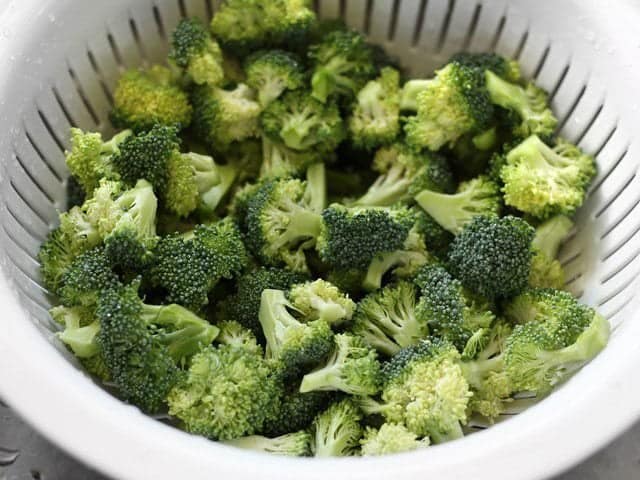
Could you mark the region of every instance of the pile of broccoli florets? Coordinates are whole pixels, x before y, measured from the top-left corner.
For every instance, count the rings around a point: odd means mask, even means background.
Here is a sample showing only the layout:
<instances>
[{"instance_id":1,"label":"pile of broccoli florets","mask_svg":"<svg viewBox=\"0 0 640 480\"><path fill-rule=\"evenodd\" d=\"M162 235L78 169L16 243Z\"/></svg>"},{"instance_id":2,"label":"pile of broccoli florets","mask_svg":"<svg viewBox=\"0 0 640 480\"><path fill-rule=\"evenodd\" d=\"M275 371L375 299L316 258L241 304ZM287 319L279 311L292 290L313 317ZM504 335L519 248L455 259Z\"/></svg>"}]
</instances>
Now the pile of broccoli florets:
<instances>
[{"instance_id":1,"label":"pile of broccoli florets","mask_svg":"<svg viewBox=\"0 0 640 480\"><path fill-rule=\"evenodd\" d=\"M543 90L521 77L518 64L494 54L457 54L427 79L409 79L384 51L338 21L318 21L306 0L226 0L208 25L197 19L183 19L173 32L167 64L124 72L113 93L112 123L118 131L111 139L74 127L66 160L69 171L69 206L39 252L43 283L59 303L51 311L61 339L90 373L124 400L151 414L165 414L182 429L239 447L294 456L380 455L422 448L462 437L475 416L492 422L524 391L541 397L598 354L607 345L609 323L566 291L558 250L573 228L571 217L582 204L595 171L594 158L554 134L557 124Z\"/></svg>"}]
</instances>

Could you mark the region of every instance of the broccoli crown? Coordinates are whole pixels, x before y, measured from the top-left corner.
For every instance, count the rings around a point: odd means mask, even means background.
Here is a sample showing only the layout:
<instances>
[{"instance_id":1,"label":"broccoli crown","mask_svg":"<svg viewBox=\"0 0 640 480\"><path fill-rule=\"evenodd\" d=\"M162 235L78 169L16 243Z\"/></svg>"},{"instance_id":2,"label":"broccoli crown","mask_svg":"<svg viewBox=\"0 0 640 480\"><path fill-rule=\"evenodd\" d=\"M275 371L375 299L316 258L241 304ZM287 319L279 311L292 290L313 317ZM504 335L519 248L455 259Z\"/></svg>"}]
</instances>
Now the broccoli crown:
<instances>
[{"instance_id":1,"label":"broccoli crown","mask_svg":"<svg viewBox=\"0 0 640 480\"><path fill-rule=\"evenodd\" d=\"M73 307L57 306L52 308L49 312L54 321L65 329L57 333L57 337L69 347L76 357L83 359L87 359L101 354L96 339L100 327L99 322L95 317L94 309L90 307Z\"/></svg>"},{"instance_id":2,"label":"broccoli crown","mask_svg":"<svg viewBox=\"0 0 640 480\"><path fill-rule=\"evenodd\" d=\"M475 218L452 242L448 258L451 271L462 283L467 288L488 298L509 297L518 293L526 287L530 271L532 252L531 244L535 230L525 221L517 217L508 216L500 218L480 216Z\"/></svg>"},{"instance_id":3,"label":"broccoli crown","mask_svg":"<svg viewBox=\"0 0 640 480\"><path fill-rule=\"evenodd\" d=\"M208 303L208 293L222 278L230 278L239 273L246 264L248 260L239 232L234 224L229 218L210 225L198 225L191 234L185 235L172 234L160 240L154 252L154 259L149 272L151 283L166 290L168 301L177 303L196 311Z\"/></svg>"},{"instance_id":4,"label":"broccoli crown","mask_svg":"<svg viewBox=\"0 0 640 480\"><path fill-rule=\"evenodd\" d=\"M488 70L509 82L517 83L521 77L520 67L517 61L513 60L509 60L501 56L494 53L480 53L460 52L451 57L450 62L455 62L484 70Z\"/></svg>"},{"instance_id":5,"label":"broccoli crown","mask_svg":"<svg viewBox=\"0 0 640 480\"><path fill-rule=\"evenodd\" d=\"M318 390L340 391L353 395L374 395L379 392L381 379L380 368L376 351L372 349L359 337L345 333L335 335L335 347L327 362L316 370L304 376L300 387L302 393Z\"/></svg>"},{"instance_id":6,"label":"broccoli crown","mask_svg":"<svg viewBox=\"0 0 640 480\"><path fill-rule=\"evenodd\" d=\"M259 319L266 341L266 357L278 362L283 374L287 377L295 377L306 370L316 365L329 354L333 346L333 334L328 324L324 321L318 320L307 323L303 323L296 319L289 311L291 305L287 299L284 292L280 290L267 289L262 292Z\"/></svg>"},{"instance_id":7,"label":"broccoli crown","mask_svg":"<svg viewBox=\"0 0 640 480\"><path fill-rule=\"evenodd\" d=\"M257 91L260 104L265 107L282 95L286 90L296 90L303 87L306 79L303 66L298 58L291 53L280 50L262 50L251 55L245 60L244 67L247 77L246 81L247 85Z\"/></svg>"},{"instance_id":8,"label":"broccoli crown","mask_svg":"<svg viewBox=\"0 0 640 480\"><path fill-rule=\"evenodd\" d=\"M532 135L544 136L553 134L557 124L557 120L548 106L546 92L532 83L527 84L524 88L520 86L502 78L490 70L485 70L486 87L492 103L513 112L520 118L513 122L513 134L519 137L526 137Z\"/></svg>"},{"instance_id":9,"label":"broccoli crown","mask_svg":"<svg viewBox=\"0 0 640 480\"><path fill-rule=\"evenodd\" d=\"M180 89L173 80L171 71L164 67L156 65L147 70L129 70L120 77L114 93L114 107L110 115L112 123L119 128L130 128L136 131L148 130L156 124L176 126L179 130L190 125L192 114L192 108L187 94Z\"/></svg>"},{"instance_id":10,"label":"broccoli crown","mask_svg":"<svg viewBox=\"0 0 640 480\"><path fill-rule=\"evenodd\" d=\"M419 149L427 148L434 151L438 150L446 144L453 145L457 139L465 133L482 131L486 128L493 115L493 110L485 85L484 75L481 69L454 60L436 72L436 77L427 84L416 96L417 115L409 118L404 127L408 143L413 147Z\"/></svg>"},{"instance_id":11,"label":"broccoli crown","mask_svg":"<svg viewBox=\"0 0 640 480\"><path fill-rule=\"evenodd\" d=\"M467 417L466 410L472 394L459 364L460 355L450 343L437 339L428 339L402 350L383 366L383 373L387 381L383 389L381 412L388 422L403 424L412 432L421 437L430 436L435 443L442 443L462 436L461 424L465 424Z\"/></svg>"},{"instance_id":12,"label":"broccoli crown","mask_svg":"<svg viewBox=\"0 0 640 480\"><path fill-rule=\"evenodd\" d=\"M193 128L195 135L209 147L217 151L227 151L232 143L258 136L258 123L261 107L255 100L255 93L248 87L240 82L233 90L223 90L219 88L204 85L194 88L191 99L193 106Z\"/></svg>"},{"instance_id":13,"label":"broccoli crown","mask_svg":"<svg viewBox=\"0 0 640 480\"><path fill-rule=\"evenodd\" d=\"M309 57L313 67L312 81L312 96L324 104L331 97L345 97L349 99L353 98L367 82L377 74L373 60L374 52L360 33L354 31L336 30L324 36L319 43L311 46L309 50Z\"/></svg>"},{"instance_id":14,"label":"broccoli crown","mask_svg":"<svg viewBox=\"0 0 640 480\"><path fill-rule=\"evenodd\" d=\"M345 399L332 405L316 417L313 424L313 452L316 457L347 456L356 454L363 431L360 423L362 415L357 405L350 399Z\"/></svg>"},{"instance_id":15,"label":"broccoli crown","mask_svg":"<svg viewBox=\"0 0 640 480\"><path fill-rule=\"evenodd\" d=\"M419 440L416 434L410 431L403 424L385 423L378 429L367 427L363 437L360 441L361 447L361 455L366 456L374 456L405 452L429 446L429 438Z\"/></svg>"},{"instance_id":16,"label":"broccoli crown","mask_svg":"<svg viewBox=\"0 0 640 480\"><path fill-rule=\"evenodd\" d=\"M499 186L483 175L474 179L464 182L459 185L457 193L453 194L442 193L428 189L424 189L415 195L414 199L422 209L446 230L454 234L459 234L468 223L478 216L487 215L497 215L501 208L501 198Z\"/></svg>"},{"instance_id":17,"label":"broccoli crown","mask_svg":"<svg viewBox=\"0 0 640 480\"><path fill-rule=\"evenodd\" d=\"M268 436L278 436L283 434L308 428L319 413L327 408L334 397L334 392L326 391L314 391L306 393L300 393L296 384L296 389L290 392L284 392L284 394L277 404L277 408L273 415L266 419L262 431L262 433Z\"/></svg>"},{"instance_id":18,"label":"broccoli crown","mask_svg":"<svg viewBox=\"0 0 640 480\"><path fill-rule=\"evenodd\" d=\"M364 297L359 303L354 318L353 333L363 338L365 342L383 354L393 356L403 348L416 343L427 336L429 332L426 319L419 316L416 310L418 289L411 283L406 281L401 281L396 284L389 285Z\"/></svg>"},{"instance_id":19,"label":"broccoli crown","mask_svg":"<svg viewBox=\"0 0 640 480\"><path fill-rule=\"evenodd\" d=\"M367 83L358 93L352 114L348 121L349 128L354 145L359 148L372 149L393 142L400 130L399 84L400 78L399 72L392 68L388 67L382 69L378 78Z\"/></svg>"},{"instance_id":20,"label":"broccoli crown","mask_svg":"<svg viewBox=\"0 0 640 480\"><path fill-rule=\"evenodd\" d=\"M223 56L220 47L211 37L206 26L197 18L182 19L173 31L171 41L171 50L168 57L185 71L196 84L208 84L214 86L220 85L224 81Z\"/></svg>"},{"instance_id":21,"label":"broccoli crown","mask_svg":"<svg viewBox=\"0 0 640 480\"><path fill-rule=\"evenodd\" d=\"M252 331L245 327L235 320L225 320L218 323L217 326L220 330L216 340L219 344L234 346L248 350L254 351L258 354L262 354L262 349Z\"/></svg>"},{"instance_id":22,"label":"broccoli crown","mask_svg":"<svg viewBox=\"0 0 640 480\"><path fill-rule=\"evenodd\" d=\"M168 394L169 413L179 419L189 432L220 440L229 440L252 434L260 430L265 420L270 414L278 397L278 387L265 360L256 352L231 345L223 345L216 348L209 346L193 357L187 375Z\"/></svg>"},{"instance_id":23,"label":"broccoli crown","mask_svg":"<svg viewBox=\"0 0 640 480\"><path fill-rule=\"evenodd\" d=\"M353 207L349 208L338 204L333 204L322 212L322 230L317 242L317 248L323 261L333 268L340 269L356 268L366 269L375 256L381 253L394 251L402 248L415 222L415 214L410 210L404 207Z\"/></svg>"},{"instance_id":24,"label":"broccoli crown","mask_svg":"<svg viewBox=\"0 0 640 480\"><path fill-rule=\"evenodd\" d=\"M493 321L494 316L487 301L465 290L461 283L450 275L443 267L436 265L429 265L422 268L416 277L415 281L422 291L422 295L416 309L418 317L425 318L432 335L448 340L462 353L477 331L489 327Z\"/></svg>"},{"instance_id":25,"label":"broccoli crown","mask_svg":"<svg viewBox=\"0 0 640 480\"><path fill-rule=\"evenodd\" d=\"M309 167L314 164L321 162L324 156L321 152L315 150L299 151L289 148L282 143L273 141L267 137L263 135L263 158L260 170L260 178L276 178L293 177L298 178L304 175Z\"/></svg>"},{"instance_id":26,"label":"broccoli crown","mask_svg":"<svg viewBox=\"0 0 640 480\"><path fill-rule=\"evenodd\" d=\"M558 214L572 215L584 201L586 190L595 174L596 169L593 157L585 154L577 147L561 139L558 140L554 148L549 147L538 137L534 135L525 140L507 154L506 163L501 170L505 203L535 217L546 218Z\"/></svg>"},{"instance_id":27,"label":"broccoli crown","mask_svg":"<svg viewBox=\"0 0 640 480\"><path fill-rule=\"evenodd\" d=\"M322 279L293 285L289 291L288 296L293 308L300 314L304 322L319 320L325 321L331 326L336 326L351 320L355 307L355 303L350 299L348 295L341 292L336 286L329 282Z\"/></svg>"},{"instance_id":28,"label":"broccoli crown","mask_svg":"<svg viewBox=\"0 0 640 480\"><path fill-rule=\"evenodd\" d=\"M272 265L284 265L295 271L304 272L308 270L304 251L313 247L321 230L322 218L319 214L311 210L305 199L305 183L299 180L289 179L266 180L257 188L249 193L246 205L246 215L245 220L247 232L246 237L247 246L262 262Z\"/></svg>"},{"instance_id":29,"label":"broccoli crown","mask_svg":"<svg viewBox=\"0 0 640 480\"><path fill-rule=\"evenodd\" d=\"M304 431L299 431L292 433L287 433L277 437L272 438L256 435L248 436L225 442L227 444L238 448L251 450L278 455L293 456L310 456L311 452L311 433Z\"/></svg>"},{"instance_id":30,"label":"broccoli crown","mask_svg":"<svg viewBox=\"0 0 640 480\"><path fill-rule=\"evenodd\" d=\"M334 150L344 137L344 131L342 119L337 105L333 103L323 103L310 96L308 92L303 90L286 92L281 98L275 100L264 109L261 116L261 125L265 134L275 141L282 141L288 147L298 151L304 151L315 149L324 152L330 152Z\"/></svg>"}]
</instances>

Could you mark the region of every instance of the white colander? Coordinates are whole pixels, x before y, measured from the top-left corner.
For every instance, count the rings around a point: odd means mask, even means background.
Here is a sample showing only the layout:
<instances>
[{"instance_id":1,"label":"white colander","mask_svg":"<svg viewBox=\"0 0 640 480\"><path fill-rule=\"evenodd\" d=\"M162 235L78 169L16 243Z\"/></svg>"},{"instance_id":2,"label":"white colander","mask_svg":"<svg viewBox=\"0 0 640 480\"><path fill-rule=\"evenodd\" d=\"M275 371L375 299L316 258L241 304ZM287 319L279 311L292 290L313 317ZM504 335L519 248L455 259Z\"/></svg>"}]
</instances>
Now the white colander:
<instances>
[{"instance_id":1,"label":"white colander","mask_svg":"<svg viewBox=\"0 0 640 480\"><path fill-rule=\"evenodd\" d=\"M601 447L640 416L640 323L637 292L640 263L640 180L637 176L640 115L636 98L640 77L640 2L591 0L321 0L316 6L322 17L341 17L402 60L414 76L427 75L453 53L461 50L494 51L520 60L524 73L548 90L560 122L559 133L597 156L599 172L587 201L578 216L576 230L561 254L571 291L609 318L614 329L610 344L603 353L548 398L517 416L456 442L398 456L325 460L281 458L244 452L189 435L151 419L107 394L82 372L52 335L56 328L47 313L51 300L40 284L36 251L65 205L65 151L70 125L112 133L107 117L115 82L122 69L162 60L167 54L167 35L182 16L211 17L217 0L5 0L0 8L0 196L0 250L2 265L0 280L0 391L5 400L45 435L77 457L118 479L369 479L537 479L557 473Z\"/></svg>"}]
</instances>

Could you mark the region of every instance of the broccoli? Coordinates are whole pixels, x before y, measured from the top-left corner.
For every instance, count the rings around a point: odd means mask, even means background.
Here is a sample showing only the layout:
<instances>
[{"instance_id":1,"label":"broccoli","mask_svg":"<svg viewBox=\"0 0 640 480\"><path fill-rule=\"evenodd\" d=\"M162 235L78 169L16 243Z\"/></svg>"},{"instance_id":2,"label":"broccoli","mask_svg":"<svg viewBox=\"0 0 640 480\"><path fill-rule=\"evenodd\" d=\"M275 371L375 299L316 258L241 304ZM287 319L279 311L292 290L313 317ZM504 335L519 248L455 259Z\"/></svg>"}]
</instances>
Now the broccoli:
<instances>
[{"instance_id":1,"label":"broccoli","mask_svg":"<svg viewBox=\"0 0 640 480\"><path fill-rule=\"evenodd\" d=\"M297 431L299 432L289 433L273 438L256 435L243 437L225 442L228 445L240 448L279 455L292 456L310 456L311 450L311 434L305 431Z\"/></svg>"},{"instance_id":2,"label":"broccoli","mask_svg":"<svg viewBox=\"0 0 640 480\"><path fill-rule=\"evenodd\" d=\"M304 175L309 167L314 164L319 163L323 160L323 155L319 152L314 150L302 151L297 151L290 148L280 142L274 141L263 135L262 146L263 158L260 170L260 178L264 179L273 178L294 177L298 178Z\"/></svg>"},{"instance_id":3,"label":"broccoli","mask_svg":"<svg viewBox=\"0 0 640 480\"><path fill-rule=\"evenodd\" d=\"M377 72L373 62L374 52L360 33L353 31L335 30L323 37L319 43L311 46L308 52L313 71L311 80L312 96L322 103L326 103L330 97L352 99Z\"/></svg>"},{"instance_id":4,"label":"broccoli","mask_svg":"<svg viewBox=\"0 0 640 480\"><path fill-rule=\"evenodd\" d=\"M455 61L461 64L482 69L482 70L489 71L503 79L509 82L516 83L520 81L521 75L520 66L516 60L509 60L501 56L494 53L476 53L462 52L453 55L449 61Z\"/></svg>"},{"instance_id":5,"label":"broccoli","mask_svg":"<svg viewBox=\"0 0 640 480\"><path fill-rule=\"evenodd\" d=\"M525 221L517 217L507 216L502 218L481 216L475 218L452 242L448 257L450 269L454 276L460 280L465 287L476 293L488 298L509 297L517 294L527 286L533 252L531 246L535 230Z\"/></svg>"},{"instance_id":6,"label":"broccoli","mask_svg":"<svg viewBox=\"0 0 640 480\"><path fill-rule=\"evenodd\" d=\"M370 427L366 428L363 438L360 440L361 448L361 455L366 456L374 456L405 452L410 451L429 446L429 438L419 440L416 434L410 431L402 424L384 423L378 430Z\"/></svg>"},{"instance_id":7,"label":"broccoli","mask_svg":"<svg viewBox=\"0 0 640 480\"><path fill-rule=\"evenodd\" d=\"M246 85L241 83L232 90L225 90L204 85L195 87L191 97L193 108L193 130L196 136L210 148L217 151L227 151L232 143L258 136L259 118L261 108L255 99L255 92Z\"/></svg>"},{"instance_id":8,"label":"broccoli","mask_svg":"<svg viewBox=\"0 0 640 480\"><path fill-rule=\"evenodd\" d=\"M110 115L113 125L118 128L129 128L135 131L141 131L150 129L156 124L174 126L180 129L188 127L191 122L192 110L188 96L177 84L171 71L164 67L156 65L146 70L129 70L120 77L113 96L114 107Z\"/></svg>"},{"instance_id":9,"label":"broccoli","mask_svg":"<svg viewBox=\"0 0 640 480\"><path fill-rule=\"evenodd\" d=\"M171 41L171 49L169 57L177 66L184 70L192 81L198 85L207 84L213 86L220 86L224 81L223 58L222 52L216 41L212 39L206 26L197 18L182 19L173 31Z\"/></svg>"},{"instance_id":10,"label":"broccoli","mask_svg":"<svg viewBox=\"0 0 640 480\"><path fill-rule=\"evenodd\" d=\"M396 284L389 285L378 291L369 294L359 302L354 317L353 333L363 338L365 342L375 348L381 353L388 356L392 356L396 354L403 348L414 344L428 335L429 331L426 318L419 316L416 309L418 293L417 288L411 283L407 281L400 281Z\"/></svg>"},{"instance_id":11,"label":"broccoli","mask_svg":"<svg viewBox=\"0 0 640 480\"><path fill-rule=\"evenodd\" d=\"M561 243L566 237L573 226L571 219L563 215L558 215L544 222L537 227L534 238L532 242L532 247L534 251L529 279L530 286L535 287L542 288L546 287L560 289L564 287L564 272L560 263L556 258L559 247Z\"/></svg>"},{"instance_id":12,"label":"broccoli","mask_svg":"<svg viewBox=\"0 0 640 480\"><path fill-rule=\"evenodd\" d=\"M454 189L454 182L452 173L444 157L434 153L426 152L416 152L401 143L397 143L387 147L383 147L376 152L372 168L380 174L364 195L355 201L353 205L366 206L389 206L398 202L407 201L424 189L435 192L448 193Z\"/></svg>"},{"instance_id":13,"label":"broccoli","mask_svg":"<svg viewBox=\"0 0 640 480\"><path fill-rule=\"evenodd\" d=\"M335 347L327 362L316 370L305 375L300 386L300 392L304 393L316 390L340 391L353 395L376 395L380 389L380 365L378 361L376 351L367 346L361 338L350 334L343 333L335 336Z\"/></svg>"},{"instance_id":14,"label":"broccoli","mask_svg":"<svg viewBox=\"0 0 640 480\"><path fill-rule=\"evenodd\" d=\"M334 397L335 392L323 391L314 391L306 393L300 393L296 383L295 388L291 391L285 391L283 395L277 403L276 411L266 419L263 427L261 433L270 437L283 435L290 432L306 429L310 426L314 419L320 412L325 410Z\"/></svg>"},{"instance_id":15,"label":"broccoli","mask_svg":"<svg viewBox=\"0 0 640 480\"><path fill-rule=\"evenodd\" d=\"M70 209L77 206L78 207L82 205L86 201L87 195L83 187L78 180L74 175L70 174L65 180L66 208Z\"/></svg>"},{"instance_id":16,"label":"broccoli","mask_svg":"<svg viewBox=\"0 0 640 480\"><path fill-rule=\"evenodd\" d=\"M454 145L450 148L451 154L449 157L452 167L458 178L467 179L479 176L484 173L487 174L491 159L496 151L501 145L504 137L503 133L494 126L482 132L475 134L466 134L459 138Z\"/></svg>"},{"instance_id":17,"label":"broccoli","mask_svg":"<svg viewBox=\"0 0 640 480\"><path fill-rule=\"evenodd\" d=\"M96 339L100 326L93 308L56 306L50 309L49 313L55 322L64 327L64 330L57 333L57 337L70 348L74 355L80 359L86 359L101 354Z\"/></svg>"},{"instance_id":18,"label":"broccoli","mask_svg":"<svg viewBox=\"0 0 640 480\"><path fill-rule=\"evenodd\" d=\"M501 208L501 198L499 186L483 175L474 179L464 182L459 185L457 193L453 194L442 193L428 189L423 190L416 194L414 198L418 205L444 229L454 234L459 234L468 223L478 216L487 215L498 215Z\"/></svg>"},{"instance_id":19,"label":"broccoli","mask_svg":"<svg viewBox=\"0 0 640 480\"><path fill-rule=\"evenodd\" d=\"M304 322L319 320L325 321L331 326L336 326L341 324L350 320L355 309L355 303L350 299L348 295L343 294L338 288L329 282L321 279L318 279L312 282L306 282L292 286L288 293L288 297L294 310L298 312Z\"/></svg>"},{"instance_id":20,"label":"broccoli","mask_svg":"<svg viewBox=\"0 0 640 480\"><path fill-rule=\"evenodd\" d=\"M488 328L494 320L494 315L491 311L489 303L484 299L466 290L459 281L451 276L441 265L429 265L422 268L416 277L415 281L423 293L415 309L415 315L426 323L432 335L448 340L462 353L470 340L478 330Z\"/></svg>"},{"instance_id":21,"label":"broccoli","mask_svg":"<svg viewBox=\"0 0 640 480\"><path fill-rule=\"evenodd\" d=\"M500 172L504 185L504 199L506 204L539 218L546 218L558 214L572 215L584 201L586 190L595 174L596 169L593 157L585 154L577 147L560 138L552 149L535 135L528 138L506 154L506 163Z\"/></svg>"},{"instance_id":22,"label":"broccoli","mask_svg":"<svg viewBox=\"0 0 640 480\"><path fill-rule=\"evenodd\" d=\"M254 351L232 345L224 345L216 347L209 346L193 357L187 375L168 393L169 414L179 419L187 431L210 438L221 440L230 440L247 435L251 435L260 430L266 419L274 408L274 402L278 397L279 387L266 361Z\"/></svg>"},{"instance_id":23,"label":"broccoli","mask_svg":"<svg viewBox=\"0 0 640 480\"><path fill-rule=\"evenodd\" d=\"M256 337L251 330L243 326L238 322L234 320L225 320L218 323L219 332L216 338L217 343L234 346L255 352L257 354L262 355L262 348L258 343Z\"/></svg>"},{"instance_id":24,"label":"broccoli","mask_svg":"<svg viewBox=\"0 0 640 480\"><path fill-rule=\"evenodd\" d=\"M399 72L392 68L388 67L381 70L379 78L368 82L358 93L354 109L348 121L349 128L354 145L359 148L373 149L380 146L389 144L394 141L400 131L399 108Z\"/></svg>"},{"instance_id":25,"label":"broccoli","mask_svg":"<svg viewBox=\"0 0 640 480\"><path fill-rule=\"evenodd\" d=\"M317 162L308 167L306 173L306 187L304 195L305 202L308 204L310 209L315 212L320 213L327 207L327 191L328 189L326 168L325 164L321 162Z\"/></svg>"},{"instance_id":26,"label":"broccoli","mask_svg":"<svg viewBox=\"0 0 640 480\"><path fill-rule=\"evenodd\" d=\"M224 159L227 166L233 167L236 172L236 177L234 186L238 187L249 181L254 181L259 177L263 159L263 150L261 140L257 139L251 139L240 142L237 142L231 145L225 154Z\"/></svg>"},{"instance_id":27,"label":"broccoli","mask_svg":"<svg viewBox=\"0 0 640 480\"><path fill-rule=\"evenodd\" d=\"M305 76L302 64L293 54L280 50L268 50L254 53L245 60L244 67L247 75L246 84L257 92L260 104L265 107L282 95L286 90L296 90L302 88L305 84Z\"/></svg>"},{"instance_id":28,"label":"broccoli","mask_svg":"<svg viewBox=\"0 0 640 480\"><path fill-rule=\"evenodd\" d=\"M360 403L365 413L381 413L387 422L402 424L419 437L430 437L434 443L441 443L463 437L462 426L467 420L467 409L472 393L459 365L460 356L452 344L438 339L427 339L402 350L383 366L383 373L385 381L380 402L373 399L365 399Z\"/></svg>"},{"instance_id":29,"label":"broccoli","mask_svg":"<svg viewBox=\"0 0 640 480\"><path fill-rule=\"evenodd\" d=\"M168 301L177 303L196 311L208 303L208 293L222 278L231 278L240 273L248 260L239 232L230 218L208 225L199 225L191 232L181 235L175 234L162 238L154 251L154 257L148 273L150 282L166 291Z\"/></svg>"},{"instance_id":30,"label":"broccoli","mask_svg":"<svg viewBox=\"0 0 640 480\"><path fill-rule=\"evenodd\" d=\"M305 89L284 93L280 98L273 101L265 108L261 115L261 126L265 134L273 140L282 142L288 147L297 151L317 150L324 152L332 152L344 138L344 129L338 106L332 103L323 103L310 96Z\"/></svg>"},{"instance_id":31,"label":"broccoli","mask_svg":"<svg viewBox=\"0 0 640 480\"><path fill-rule=\"evenodd\" d=\"M312 450L315 457L349 456L356 454L363 431L360 423L362 415L357 405L350 399L345 399L332 405L316 417L313 424L313 431Z\"/></svg>"}]
</instances>

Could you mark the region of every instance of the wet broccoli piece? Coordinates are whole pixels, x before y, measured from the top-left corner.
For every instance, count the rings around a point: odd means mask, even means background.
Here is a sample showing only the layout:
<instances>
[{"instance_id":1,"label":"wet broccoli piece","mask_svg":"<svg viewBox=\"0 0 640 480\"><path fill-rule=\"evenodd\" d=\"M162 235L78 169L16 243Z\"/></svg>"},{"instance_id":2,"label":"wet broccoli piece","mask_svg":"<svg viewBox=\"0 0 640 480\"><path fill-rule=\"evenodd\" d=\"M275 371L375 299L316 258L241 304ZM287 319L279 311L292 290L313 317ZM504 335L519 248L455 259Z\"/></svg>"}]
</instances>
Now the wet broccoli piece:
<instances>
[{"instance_id":1,"label":"wet broccoli piece","mask_svg":"<svg viewBox=\"0 0 640 480\"><path fill-rule=\"evenodd\" d=\"M534 255L532 259L531 270L529 281L530 286L540 288L546 287L560 289L564 288L564 272L560 262L556 259L559 248L562 242L567 236L573 227L573 223L570 218L563 215L559 215L549 219L536 227L535 235L532 244Z\"/></svg>"},{"instance_id":2,"label":"wet broccoli piece","mask_svg":"<svg viewBox=\"0 0 640 480\"><path fill-rule=\"evenodd\" d=\"M282 95L285 91L301 89L305 84L305 77L303 65L295 55L281 50L267 50L257 52L249 56L245 61L244 66L247 76L246 82L248 86L258 92L258 99L261 105L265 107Z\"/></svg>"},{"instance_id":3,"label":"wet broccoli piece","mask_svg":"<svg viewBox=\"0 0 640 480\"><path fill-rule=\"evenodd\" d=\"M345 399L331 405L328 409L321 413L315 418L312 429L313 435L313 454L317 457L336 457L356 455L358 450L360 440L364 432L360 424L362 414L356 404L350 399Z\"/></svg>"},{"instance_id":4,"label":"wet broccoli piece","mask_svg":"<svg viewBox=\"0 0 640 480\"><path fill-rule=\"evenodd\" d=\"M277 437L271 438L255 435L243 437L225 442L227 444L239 448L278 455L293 456L310 456L311 450L311 434L305 431L299 431L292 433L287 433Z\"/></svg>"},{"instance_id":5,"label":"wet broccoli piece","mask_svg":"<svg viewBox=\"0 0 640 480\"><path fill-rule=\"evenodd\" d=\"M319 320L325 321L331 326L337 326L345 322L351 320L355 308L355 304L349 297L343 293L334 285L329 282L322 279L297 284L292 286L288 293L288 297L293 307L301 316L305 322Z\"/></svg>"},{"instance_id":6,"label":"wet broccoli piece","mask_svg":"<svg viewBox=\"0 0 640 480\"><path fill-rule=\"evenodd\" d=\"M361 455L366 456L374 456L405 452L427 447L430 443L428 438L420 440L417 435L410 431L404 426L400 424L388 423L384 423L378 430L370 427L366 429L363 437L360 441L361 447Z\"/></svg>"}]
</instances>

